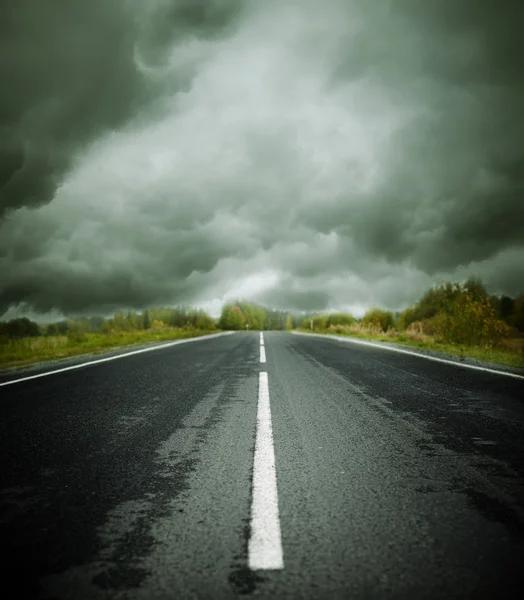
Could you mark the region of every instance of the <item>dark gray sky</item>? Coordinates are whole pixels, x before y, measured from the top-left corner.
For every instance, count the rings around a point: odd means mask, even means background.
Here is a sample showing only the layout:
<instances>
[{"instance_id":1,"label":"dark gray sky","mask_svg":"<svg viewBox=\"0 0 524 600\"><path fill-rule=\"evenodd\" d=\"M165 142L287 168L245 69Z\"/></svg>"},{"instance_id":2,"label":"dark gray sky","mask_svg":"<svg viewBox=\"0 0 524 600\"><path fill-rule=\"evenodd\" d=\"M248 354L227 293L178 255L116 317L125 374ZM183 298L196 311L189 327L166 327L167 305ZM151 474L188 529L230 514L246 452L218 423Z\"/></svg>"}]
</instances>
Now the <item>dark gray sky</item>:
<instances>
[{"instance_id":1,"label":"dark gray sky","mask_svg":"<svg viewBox=\"0 0 524 600\"><path fill-rule=\"evenodd\" d=\"M361 310L376 304L396 310L414 301L431 283L474 275L482 277L491 291L516 294L524 289L524 35L523 0L385 0L377 3L366 0L110 0L3 0L0 11L0 314L99 312L189 301L215 312L224 299L241 296L284 308Z\"/></svg>"}]
</instances>

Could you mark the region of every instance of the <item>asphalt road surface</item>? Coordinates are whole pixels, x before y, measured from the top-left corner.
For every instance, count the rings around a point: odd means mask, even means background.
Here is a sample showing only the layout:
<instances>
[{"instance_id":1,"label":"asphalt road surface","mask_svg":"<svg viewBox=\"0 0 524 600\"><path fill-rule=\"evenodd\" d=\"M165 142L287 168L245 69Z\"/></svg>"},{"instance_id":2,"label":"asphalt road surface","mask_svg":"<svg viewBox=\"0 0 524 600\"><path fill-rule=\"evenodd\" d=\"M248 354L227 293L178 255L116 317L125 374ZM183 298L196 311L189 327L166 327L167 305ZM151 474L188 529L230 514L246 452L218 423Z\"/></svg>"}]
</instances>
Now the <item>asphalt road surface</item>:
<instances>
[{"instance_id":1,"label":"asphalt road surface","mask_svg":"<svg viewBox=\"0 0 524 600\"><path fill-rule=\"evenodd\" d=\"M328 339L280 332L242 332L175 345L16 382L52 368L0 376L0 542L3 597L64 600L225 598L384 599L522 598L524 579L524 379L457 366L391 351Z\"/></svg>"}]
</instances>

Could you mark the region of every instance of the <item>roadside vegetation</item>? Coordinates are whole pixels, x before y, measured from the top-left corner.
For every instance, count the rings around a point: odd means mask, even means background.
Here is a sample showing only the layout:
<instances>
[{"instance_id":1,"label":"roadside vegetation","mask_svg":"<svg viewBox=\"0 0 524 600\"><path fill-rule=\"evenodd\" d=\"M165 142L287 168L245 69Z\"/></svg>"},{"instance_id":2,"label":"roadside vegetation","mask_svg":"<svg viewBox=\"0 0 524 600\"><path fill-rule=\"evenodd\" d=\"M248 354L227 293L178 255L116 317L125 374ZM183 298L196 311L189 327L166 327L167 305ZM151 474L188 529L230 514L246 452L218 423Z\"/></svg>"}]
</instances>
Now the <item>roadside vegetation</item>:
<instances>
[{"instance_id":1,"label":"roadside vegetation","mask_svg":"<svg viewBox=\"0 0 524 600\"><path fill-rule=\"evenodd\" d=\"M270 310L245 300L224 305L220 319L214 319L204 311L188 307L168 308L151 308L141 313L133 312L118 312L108 319L100 316L66 319L59 322L42 325L25 318L16 319L6 322L0 322L0 368L23 367L37 362L53 360L88 354L94 354L114 349L149 343L162 342L198 336L225 330L244 330L291 329L299 326L301 317L292 318L287 312Z\"/></svg>"},{"instance_id":2,"label":"roadside vegetation","mask_svg":"<svg viewBox=\"0 0 524 600\"><path fill-rule=\"evenodd\" d=\"M187 307L150 309L143 312L118 312L110 318L95 317L70 319L41 326L27 319L18 319L8 322L0 322L0 367L23 366L36 362L105 351L114 348L193 337L221 330L294 330L355 337L370 340L392 342L422 349L434 350L461 357L468 357L513 366L524 367L524 293L515 298L489 295L480 280L471 279L463 283L445 283L431 288L412 306L401 312L395 312L374 308L358 319L349 313L309 314L272 310L248 301L238 300L224 305L220 317L215 320L203 311Z\"/></svg>"},{"instance_id":3,"label":"roadside vegetation","mask_svg":"<svg viewBox=\"0 0 524 600\"><path fill-rule=\"evenodd\" d=\"M310 315L302 321L300 329L304 331L351 336L364 339L397 343L421 349L434 350L461 357L466 357L513 366L524 367L524 293L515 298L504 296L490 296L479 279L471 279L463 283L446 283L429 289L416 304L399 313L395 313L377 308L370 310L360 319L355 319L350 315Z\"/></svg>"},{"instance_id":4,"label":"roadside vegetation","mask_svg":"<svg viewBox=\"0 0 524 600\"><path fill-rule=\"evenodd\" d=\"M204 312L185 308L159 308L145 311L141 314L133 312L117 313L111 318L105 319L101 317L70 319L46 325L39 325L25 318L0 323L0 367L19 367L42 361L53 360L87 354L104 352L116 348L195 337L218 331L214 320Z\"/></svg>"},{"instance_id":5,"label":"roadside vegetation","mask_svg":"<svg viewBox=\"0 0 524 600\"><path fill-rule=\"evenodd\" d=\"M303 316L297 316L293 317L286 311L272 310L251 302L239 300L239 301L227 303L222 308L222 312L217 324L221 329L228 330L241 330L245 329L261 331L264 330L279 330L292 329L297 327L303 319Z\"/></svg>"}]
</instances>

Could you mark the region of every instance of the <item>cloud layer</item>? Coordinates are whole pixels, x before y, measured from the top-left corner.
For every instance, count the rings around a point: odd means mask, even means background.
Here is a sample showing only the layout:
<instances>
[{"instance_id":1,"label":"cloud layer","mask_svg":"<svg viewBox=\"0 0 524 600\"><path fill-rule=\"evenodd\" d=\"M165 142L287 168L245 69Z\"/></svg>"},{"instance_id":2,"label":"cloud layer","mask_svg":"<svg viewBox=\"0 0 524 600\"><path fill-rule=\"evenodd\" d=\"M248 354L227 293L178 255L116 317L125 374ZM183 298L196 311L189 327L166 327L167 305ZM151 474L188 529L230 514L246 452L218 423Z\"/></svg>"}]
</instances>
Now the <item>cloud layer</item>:
<instances>
[{"instance_id":1,"label":"cloud layer","mask_svg":"<svg viewBox=\"0 0 524 600\"><path fill-rule=\"evenodd\" d=\"M412 0L373 3L362 0L314 2L167 1L76 2L45 4L26 1L0 7L0 73L10 85L0 101L1 157L0 180L0 313L21 303L37 311L96 312L182 302L207 303L242 294L278 307L305 309L360 308L377 304L397 309L411 302L434 280L479 275L493 291L515 294L524 289L524 41L517 26L524 16L524 6L517 0L498 6L488 1L422 3Z\"/></svg>"}]
</instances>

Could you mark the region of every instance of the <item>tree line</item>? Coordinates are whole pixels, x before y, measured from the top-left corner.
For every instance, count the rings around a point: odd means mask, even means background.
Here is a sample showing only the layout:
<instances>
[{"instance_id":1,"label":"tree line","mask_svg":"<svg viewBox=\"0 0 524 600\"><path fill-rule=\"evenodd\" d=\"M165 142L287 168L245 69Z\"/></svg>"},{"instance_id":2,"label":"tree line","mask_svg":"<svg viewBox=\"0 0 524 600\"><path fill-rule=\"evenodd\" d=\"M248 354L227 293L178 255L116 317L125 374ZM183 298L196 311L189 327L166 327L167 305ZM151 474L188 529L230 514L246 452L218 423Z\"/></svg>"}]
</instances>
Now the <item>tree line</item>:
<instances>
[{"instance_id":1,"label":"tree line","mask_svg":"<svg viewBox=\"0 0 524 600\"><path fill-rule=\"evenodd\" d=\"M44 325L38 324L25 317L11 320L6 322L0 322L0 338L15 339L29 337L66 335L79 341L89 333L111 334L121 332L169 328L207 330L211 331L216 329L216 321L204 311L188 307L179 307L175 308L151 308L140 313L131 311L115 313L112 317L106 318L99 316L71 318Z\"/></svg>"},{"instance_id":2,"label":"tree line","mask_svg":"<svg viewBox=\"0 0 524 600\"><path fill-rule=\"evenodd\" d=\"M221 314L217 324L220 329L231 330L241 330L245 329L254 330L279 330L292 329L299 326L303 318L299 315L293 315L286 311L273 310L264 307L258 304L247 301L228 302L223 306Z\"/></svg>"},{"instance_id":3,"label":"tree line","mask_svg":"<svg viewBox=\"0 0 524 600\"><path fill-rule=\"evenodd\" d=\"M345 312L331 313L303 313L270 309L253 302L241 300L224 304L219 319L214 319L204 311L187 306L162 308L151 308L141 312L118 312L108 318L98 316L67 319L41 326L25 317L0 323L0 338L13 339L29 337L66 335L79 342L88 333L112 334L118 332L173 328L212 331L216 329L231 330L288 330L300 328L319 331L349 328L358 326L381 332L392 330L403 331L416 328L423 333L449 343L492 345L509 336L522 336L524 332L524 293L516 297L490 295L481 280L472 278L463 283L449 282L434 286L427 290L415 304L398 313L377 308L369 309L361 319Z\"/></svg>"},{"instance_id":4,"label":"tree line","mask_svg":"<svg viewBox=\"0 0 524 600\"><path fill-rule=\"evenodd\" d=\"M302 322L302 328L317 330L341 330L352 326L356 326L383 333L393 330L400 332L414 330L445 343L490 346L496 346L503 340L510 337L522 337L524 333L524 293L514 298L506 295L490 295L480 279L471 278L464 282L447 282L434 286L427 290L415 304L400 312L394 312L376 308L368 310L359 320L347 313L308 315Z\"/></svg>"}]
</instances>

